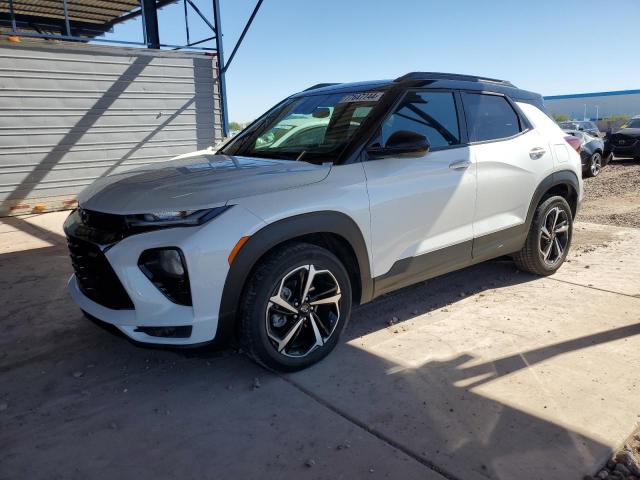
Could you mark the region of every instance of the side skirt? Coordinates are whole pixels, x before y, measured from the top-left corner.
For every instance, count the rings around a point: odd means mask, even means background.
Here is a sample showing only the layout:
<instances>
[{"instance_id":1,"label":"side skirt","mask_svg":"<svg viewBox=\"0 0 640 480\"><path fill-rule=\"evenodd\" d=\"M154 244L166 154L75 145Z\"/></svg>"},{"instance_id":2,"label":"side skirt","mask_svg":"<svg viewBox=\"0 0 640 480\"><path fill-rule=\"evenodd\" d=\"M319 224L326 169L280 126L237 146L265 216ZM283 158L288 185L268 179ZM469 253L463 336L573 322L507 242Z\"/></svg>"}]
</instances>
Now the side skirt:
<instances>
[{"instance_id":1,"label":"side skirt","mask_svg":"<svg viewBox=\"0 0 640 480\"><path fill-rule=\"evenodd\" d=\"M527 223L479 237L473 240L468 241L414 257L405 258L395 262L391 269L385 274L374 278L374 293L373 298L422 281L426 280L488 260L519 251L524 245L528 230Z\"/></svg>"},{"instance_id":2,"label":"side skirt","mask_svg":"<svg viewBox=\"0 0 640 480\"><path fill-rule=\"evenodd\" d=\"M474 239L472 254L474 264L487 260L519 251L524 246L529 229L527 223L522 224L479 237Z\"/></svg>"},{"instance_id":3,"label":"side skirt","mask_svg":"<svg viewBox=\"0 0 640 480\"><path fill-rule=\"evenodd\" d=\"M374 297L453 271L471 265L472 261L471 255L473 242L471 240L413 257L397 260L386 274L374 278Z\"/></svg>"}]
</instances>

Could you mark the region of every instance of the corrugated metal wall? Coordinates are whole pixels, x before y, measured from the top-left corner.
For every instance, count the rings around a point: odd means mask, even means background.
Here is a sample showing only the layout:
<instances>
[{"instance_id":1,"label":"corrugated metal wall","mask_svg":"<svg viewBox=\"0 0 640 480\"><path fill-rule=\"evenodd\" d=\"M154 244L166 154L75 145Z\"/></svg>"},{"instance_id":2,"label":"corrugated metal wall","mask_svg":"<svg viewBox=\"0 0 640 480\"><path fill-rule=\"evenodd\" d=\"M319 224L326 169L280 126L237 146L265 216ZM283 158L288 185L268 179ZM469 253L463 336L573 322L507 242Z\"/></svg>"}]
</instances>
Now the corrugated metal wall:
<instances>
[{"instance_id":1,"label":"corrugated metal wall","mask_svg":"<svg viewBox=\"0 0 640 480\"><path fill-rule=\"evenodd\" d=\"M24 41L20 44L0 43L0 215L56 209L69 204L81 189L100 176L154 162L165 161L176 155L213 145L222 139L220 100L215 57L201 54L76 44L29 42Z\"/></svg>"}]
</instances>

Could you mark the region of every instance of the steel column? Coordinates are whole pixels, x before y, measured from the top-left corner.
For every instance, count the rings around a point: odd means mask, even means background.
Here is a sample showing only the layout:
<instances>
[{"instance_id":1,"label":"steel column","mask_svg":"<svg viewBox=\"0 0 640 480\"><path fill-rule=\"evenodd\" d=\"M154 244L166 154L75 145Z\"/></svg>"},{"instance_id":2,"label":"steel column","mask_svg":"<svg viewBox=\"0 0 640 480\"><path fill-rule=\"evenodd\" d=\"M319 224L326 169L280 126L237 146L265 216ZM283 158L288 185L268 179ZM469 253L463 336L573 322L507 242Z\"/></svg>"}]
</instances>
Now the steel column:
<instances>
[{"instance_id":1,"label":"steel column","mask_svg":"<svg viewBox=\"0 0 640 480\"><path fill-rule=\"evenodd\" d=\"M222 33L219 0L213 0L214 27L216 38L216 44L218 67L218 71L220 91L222 112L222 127L223 137L228 136L229 127L226 91L225 72L225 68L223 48L223 37Z\"/></svg>"},{"instance_id":2,"label":"steel column","mask_svg":"<svg viewBox=\"0 0 640 480\"><path fill-rule=\"evenodd\" d=\"M12 28L12 32L15 33L17 32L17 26L15 16L14 8L13 4L13 0L9 0L9 9L11 21Z\"/></svg>"},{"instance_id":3,"label":"steel column","mask_svg":"<svg viewBox=\"0 0 640 480\"><path fill-rule=\"evenodd\" d=\"M65 23L65 32L67 36L71 36L71 31L69 18L67 0L63 0L64 19Z\"/></svg>"},{"instance_id":4,"label":"steel column","mask_svg":"<svg viewBox=\"0 0 640 480\"><path fill-rule=\"evenodd\" d=\"M148 48L155 49L160 49L160 42L156 1L154 0L141 0L145 35Z\"/></svg>"}]
</instances>

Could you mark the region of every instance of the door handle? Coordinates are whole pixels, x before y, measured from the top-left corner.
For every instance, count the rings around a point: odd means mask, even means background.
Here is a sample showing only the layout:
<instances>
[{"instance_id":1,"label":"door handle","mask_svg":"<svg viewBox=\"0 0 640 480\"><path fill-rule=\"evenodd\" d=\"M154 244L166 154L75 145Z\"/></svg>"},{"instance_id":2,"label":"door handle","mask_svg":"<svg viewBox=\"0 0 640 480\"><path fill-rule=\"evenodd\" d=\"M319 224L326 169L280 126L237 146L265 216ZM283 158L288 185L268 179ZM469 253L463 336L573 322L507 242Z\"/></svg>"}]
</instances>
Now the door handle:
<instances>
[{"instance_id":1,"label":"door handle","mask_svg":"<svg viewBox=\"0 0 640 480\"><path fill-rule=\"evenodd\" d=\"M540 158L545 155L546 152L544 148L539 147L535 147L530 150L529 155L532 160L536 160Z\"/></svg>"},{"instance_id":2,"label":"door handle","mask_svg":"<svg viewBox=\"0 0 640 480\"><path fill-rule=\"evenodd\" d=\"M467 169L470 165L471 167L471 161L467 160L459 160L453 162L449 164L449 168L455 170L462 170Z\"/></svg>"}]
</instances>

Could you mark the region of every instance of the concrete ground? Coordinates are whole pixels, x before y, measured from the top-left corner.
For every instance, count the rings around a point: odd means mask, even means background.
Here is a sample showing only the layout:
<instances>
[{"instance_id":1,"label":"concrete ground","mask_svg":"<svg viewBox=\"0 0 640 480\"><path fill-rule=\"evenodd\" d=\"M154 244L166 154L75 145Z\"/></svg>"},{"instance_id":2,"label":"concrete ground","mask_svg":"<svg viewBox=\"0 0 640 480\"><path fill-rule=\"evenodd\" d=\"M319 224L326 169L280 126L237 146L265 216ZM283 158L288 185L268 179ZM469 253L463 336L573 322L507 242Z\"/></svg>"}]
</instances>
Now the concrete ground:
<instances>
[{"instance_id":1,"label":"concrete ground","mask_svg":"<svg viewBox=\"0 0 640 480\"><path fill-rule=\"evenodd\" d=\"M517 272L510 261L494 261L411 287L356 309L339 347L323 362L303 372L281 376L269 373L233 351L175 351L139 348L85 320L64 291L70 267L60 227L64 213L1 220L0 231L0 479L170 478L193 479L283 478L522 479L578 479L597 470L640 422L640 277L640 230L578 222L570 261L552 278L538 278Z\"/></svg>"}]
</instances>

